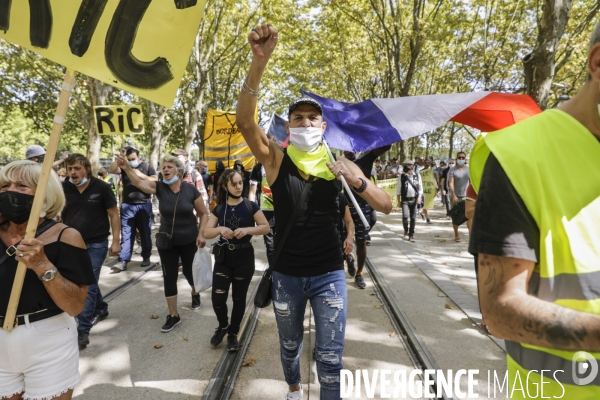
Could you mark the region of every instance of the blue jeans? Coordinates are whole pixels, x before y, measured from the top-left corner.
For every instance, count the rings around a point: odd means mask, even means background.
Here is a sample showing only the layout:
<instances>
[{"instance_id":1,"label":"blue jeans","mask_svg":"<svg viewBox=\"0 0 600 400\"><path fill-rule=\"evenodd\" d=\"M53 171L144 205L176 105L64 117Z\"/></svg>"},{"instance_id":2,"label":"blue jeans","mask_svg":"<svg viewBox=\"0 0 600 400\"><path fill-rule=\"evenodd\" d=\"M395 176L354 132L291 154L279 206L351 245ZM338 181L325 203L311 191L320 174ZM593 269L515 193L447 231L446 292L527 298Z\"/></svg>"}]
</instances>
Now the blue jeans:
<instances>
[{"instance_id":1,"label":"blue jeans","mask_svg":"<svg viewBox=\"0 0 600 400\"><path fill-rule=\"evenodd\" d=\"M320 400L340 399L340 372L342 368L342 359L346 321L347 295L345 271L339 270L313 277L298 277L287 275L273 271L272 297L280 341L280 351L282 365L286 382L290 386L294 386L301 382L299 360L302 347L304 328L303 323L307 300L310 300L315 321L317 370L320 384Z\"/></svg>"},{"instance_id":2,"label":"blue jeans","mask_svg":"<svg viewBox=\"0 0 600 400\"><path fill-rule=\"evenodd\" d=\"M88 243L87 248L91 261L93 270L96 280L95 284L88 285L88 291L83 310L81 312L78 316L79 324L78 331L87 332L88 334L92 327L92 320L95 315L102 314L108 310L108 305L103 299L98 283L101 268L106 258L108 250L108 239L100 243Z\"/></svg>"},{"instance_id":3,"label":"blue jeans","mask_svg":"<svg viewBox=\"0 0 600 400\"><path fill-rule=\"evenodd\" d=\"M151 232L152 226L152 203L149 201L143 204L131 204L123 203L120 210L121 220L121 251L117 260L130 262L135 240L136 229L140 231L142 250L142 258L146 259L150 258L152 250Z\"/></svg>"}]
</instances>

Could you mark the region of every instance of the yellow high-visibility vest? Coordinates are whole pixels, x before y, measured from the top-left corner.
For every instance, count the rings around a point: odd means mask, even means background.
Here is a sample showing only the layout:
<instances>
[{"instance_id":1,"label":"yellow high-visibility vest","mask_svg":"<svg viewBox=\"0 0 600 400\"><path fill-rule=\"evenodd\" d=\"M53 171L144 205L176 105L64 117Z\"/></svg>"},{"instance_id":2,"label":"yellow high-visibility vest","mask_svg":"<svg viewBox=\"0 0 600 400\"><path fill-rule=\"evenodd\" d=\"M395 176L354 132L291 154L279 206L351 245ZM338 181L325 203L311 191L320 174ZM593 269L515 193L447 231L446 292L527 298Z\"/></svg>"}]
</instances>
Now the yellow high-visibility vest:
<instances>
[{"instance_id":1,"label":"yellow high-visibility vest","mask_svg":"<svg viewBox=\"0 0 600 400\"><path fill-rule=\"evenodd\" d=\"M470 175L474 189L478 191L486 160L491 152L496 157L535 221L540 231L540 256L530 282L529 292L543 300L569 308L600 315L600 141L583 125L564 111L551 109L503 130L480 135L470 157ZM580 386L580 367L575 361L581 360L581 354L573 351L563 351L507 341L509 384L512 388L515 381L521 380L523 390L513 391L512 398L531 398L539 388L543 369L544 396L568 399L600 399L600 371L591 383ZM600 360L600 353L590 353L593 359ZM564 370L555 374L558 382L553 379L554 371Z\"/></svg>"}]
</instances>

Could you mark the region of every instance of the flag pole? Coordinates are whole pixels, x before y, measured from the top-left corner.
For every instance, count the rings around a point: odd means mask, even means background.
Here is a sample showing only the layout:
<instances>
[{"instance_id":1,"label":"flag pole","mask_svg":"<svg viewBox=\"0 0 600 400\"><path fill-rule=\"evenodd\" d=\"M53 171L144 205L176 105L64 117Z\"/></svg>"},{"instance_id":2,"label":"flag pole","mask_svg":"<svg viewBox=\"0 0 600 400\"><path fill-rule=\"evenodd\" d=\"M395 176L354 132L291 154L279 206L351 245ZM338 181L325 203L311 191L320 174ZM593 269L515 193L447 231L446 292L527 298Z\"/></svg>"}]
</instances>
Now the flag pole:
<instances>
[{"instance_id":1,"label":"flag pole","mask_svg":"<svg viewBox=\"0 0 600 400\"><path fill-rule=\"evenodd\" d=\"M61 133L68 108L72 89L74 85L75 71L67 69L65 73L61 91L53 124L43 164L26 230L25 238L34 238L38 226L40 215L45 198L47 186L52 170L52 166L56 154ZM10 331L15 327L15 319L18 306L27 269L24 263L20 261L17 268L7 309L5 315L3 330Z\"/></svg>"},{"instance_id":2,"label":"flag pole","mask_svg":"<svg viewBox=\"0 0 600 400\"><path fill-rule=\"evenodd\" d=\"M346 181L344 176L340 175L341 180L346 191L352 202L352 203L365 227L370 226L365 217L363 213L354 196L353 192L350 188ZM332 163L336 162L333 155L326 141L324 139L323 142L326 148Z\"/></svg>"}]
</instances>

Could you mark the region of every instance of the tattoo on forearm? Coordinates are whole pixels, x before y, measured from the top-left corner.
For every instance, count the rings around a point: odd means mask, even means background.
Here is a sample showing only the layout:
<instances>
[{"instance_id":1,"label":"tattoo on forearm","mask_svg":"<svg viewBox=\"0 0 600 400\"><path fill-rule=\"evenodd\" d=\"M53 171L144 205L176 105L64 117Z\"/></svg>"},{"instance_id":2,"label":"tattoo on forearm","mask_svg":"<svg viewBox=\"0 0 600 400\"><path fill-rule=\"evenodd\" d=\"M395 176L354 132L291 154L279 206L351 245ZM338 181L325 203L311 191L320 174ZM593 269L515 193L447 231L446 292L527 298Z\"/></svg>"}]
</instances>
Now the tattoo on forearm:
<instances>
[{"instance_id":1,"label":"tattoo on forearm","mask_svg":"<svg viewBox=\"0 0 600 400\"><path fill-rule=\"evenodd\" d=\"M488 289L488 294L493 294L497 292L500 288L503 282L504 274L503 267L501 263L497 257L495 258L499 261L500 265L495 265L489 262L487 255L484 255L480 261L480 266L485 267L488 273L487 277L484 284Z\"/></svg>"},{"instance_id":2,"label":"tattoo on forearm","mask_svg":"<svg viewBox=\"0 0 600 400\"><path fill-rule=\"evenodd\" d=\"M576 322L571 310L560 310L554 314L555 320L551 321L545 320L540 320L540 318L532 313L525 317L523 323L523 327L524 331L535 335L537 340L541 340L545 339L552 347L563 349L581 348L581 343L586 337L588 332L585 327L575 328Z\"/></svg>"}]
</instances>

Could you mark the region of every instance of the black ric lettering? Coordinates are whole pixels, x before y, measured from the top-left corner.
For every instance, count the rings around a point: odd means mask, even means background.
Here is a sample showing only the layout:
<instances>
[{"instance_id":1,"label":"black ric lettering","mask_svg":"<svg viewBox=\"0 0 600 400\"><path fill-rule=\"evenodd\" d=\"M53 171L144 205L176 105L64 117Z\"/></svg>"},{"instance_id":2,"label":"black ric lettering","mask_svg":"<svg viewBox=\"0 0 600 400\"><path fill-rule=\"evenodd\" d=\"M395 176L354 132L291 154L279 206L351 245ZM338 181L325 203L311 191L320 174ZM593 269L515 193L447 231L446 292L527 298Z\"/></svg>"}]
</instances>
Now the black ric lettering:
<instances>
[{"instance_id":1,"label":"black ric lettering","mask_svg":"<svg viewBox=\"0 0 600 400\"><path fill-rule=\"evenodd\" d=\"M52 31L53 20L50 0L29 0L30 10L30 41L32 46L45 49L48 48Z\"/></svg>"},{"instance_id":2,"label":"black ric lettering","mask_svg":"<svg viewBox=\"0 0 600 400\"><path fill-rule=\"evenodd\" d=\"M12 0L0 0L0 30L4 31L5 33L9 30L10 16L11 4Z\"/></svg>"},{"instance_id":3,"label":"black ric lettering","mask_svg":"<svg viewBox=\"0 0 600 400\"><path fill-rule=\"evenodd\" d=\"M175 4L177 9L184 9L192 7L197 5L197 0L175 0Z\"/></svg>"},{"instance_id":4,"label":"black ric lettering","mask_svg":"<svg viewBox=\"0 0 600 400\"><path fill-rule=\"evenodd\" d=\"M108 127L110 132L115 133L115 127L111 120L114 115L113 111L109 108L105 107L96 107L95 110L97 125L98 133L103 135L104 131L103 123L106 123Z\"/></svg>"},{"instance_id":5,"label":"black ric lettering","mask_svg":"<svg viewBox=\"0 0 600 400\"><path fill-rule=\"evenodd\" d=\"M127 123L130 131L136 133L141 133L143 129L143 125L139 123L137 127L134 126L133 119L133 113L141 114L141 110L134 108L130 108L127 112Z\"/></svg>"},{"instance_id":6,"label":"black ric lettering","mask_svg":"<svg viewBox=\"0 0 600 400\"><path fill-rule=\"evenodd\" d=\"M132 54L132 50L139 25L146 11L152 0L121 0L115 12L107 34L105 46L105 57L108 66L115 76L123 82L131 86L144 89L157 89L174 78L171 72L169 64L165 58L159 57L152 61L146 62L139 60Z\"/></svg>"},{"instance_id":7,"label":"black ric lettering","mask_svg":"<svg viewBox=\"0 0 600 400\"><path fill-rule=\"evenodd\" d=\"M81 4L69 38L69 45L72 54L81 57L86 53L88 49L93 36L108 0L83 0Z\"/></svg>"}]
</instances>

